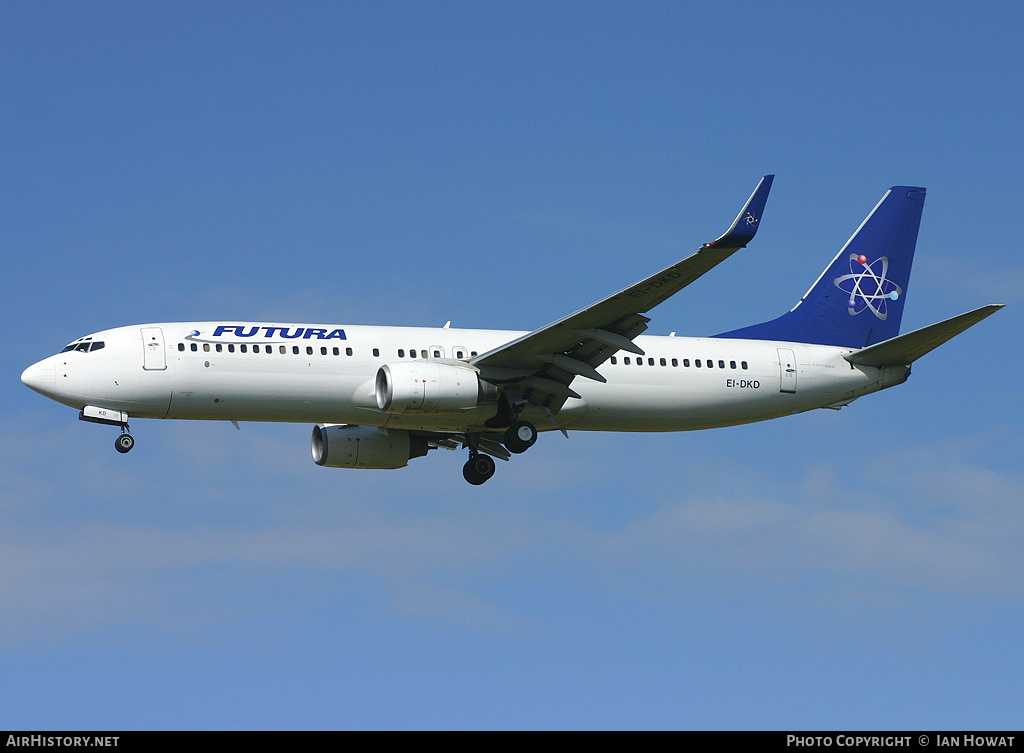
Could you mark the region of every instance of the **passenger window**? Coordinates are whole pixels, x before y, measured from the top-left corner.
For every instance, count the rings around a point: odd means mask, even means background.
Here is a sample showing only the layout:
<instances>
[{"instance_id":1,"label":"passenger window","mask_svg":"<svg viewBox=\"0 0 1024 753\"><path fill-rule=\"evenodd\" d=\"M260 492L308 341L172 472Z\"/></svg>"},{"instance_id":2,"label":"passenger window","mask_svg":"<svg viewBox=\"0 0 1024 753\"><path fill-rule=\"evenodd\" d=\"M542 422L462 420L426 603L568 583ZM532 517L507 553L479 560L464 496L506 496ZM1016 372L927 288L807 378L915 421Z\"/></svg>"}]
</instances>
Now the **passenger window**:
<instances>
[{"instance_id":1,"label":"passenger window","mask_svg":"<svg viewBox=\"0 0 1024 753\"><path fill-rule=\"evenodd\" d=\"M287 347L283 345L279 346L279 348L280 354L287 354Z\"/></svg>"},{"instance_id":2,"label":"passenger window","mask_svg":"<svg viewBox=\"0 0 1024 753\"><path fill-rule=\"evenodd\" d=\"M232 354L235 350L235 348L234 344L229 343L228 346L228 352Z\"/></svg>"},{"instance_id":3,"label":"passenger window","mask_svg":"<svg viewBox=\"0 0 1024 753\"><path fill-rule=\"evenodd\" d=\"M694 364L696 368L701 368L702 364L701 360L699 359L694 359Z\"/></svg>"},{"instance_id":4,"label":"passenger window","mask_svg":"<svg viewBox=\"0 0 1024 753\"><path fill-rule=\"evenodd\" d=\"M741 367L743 370L747 370L748 369L748 365L746 361L742 361L741 363Z\"/></svg>"},{"instance_id":5,"label":"passenger window","mask_svg":"<svg viewBox=\"0 0 1024 753\"><path fill-rule=\"evenodd\" d=\"M421 353L421 357L424 359L428 358L428 351L426 350L422 350Z\"/></svg>"},{"instance_id":6,"label":"passenger window","mask_svg":"<svg viewBox=\"0 0 1024 753\"><path fill-rule=\"evenodd\" d=\"M436 358L440 358L440 351L436 350L434 350L433 353L433 357Z\"/></svg>"},{"instance_id":7,"label":"passenger window","mask_svg":"<svg viewBox=\"0 0 1024 753\"><path fill-rule=\"evenodd\" d=\"M325 346L320 348L321 355L327 355L327 349Z\"/></svg>"},{"instance_id":8,"label":"passenger window","mask_svg":"<svg viewBox=\"0 0 1024 753\"><path fill-rule=\"evenodd\" d=\"M405 354L404 349L399 349L397 352L399 358L404 358Z\"/></svg>"},{"instance_id":9,"label":"passenger window","mask_svg":"<svg viewBox=\"0 0 1024 753\"><path fill-rule=\"evenodd\" d=\"M239 347L241 353L247 353L247 344L241 344Z\"/></svg>"},{"instance_id":10,"label":"passenger window","mask_svg":"<svg viewBox=\"0 0 1024 753\"><path fill-rule=\"evenodd\" d=\"M673 367L678 367L679 365L678 359L674 358L671 361Z\"/></svg>"},{"instance_id":11,"label":"passenger window","mask_svg":"<svg viewBox=\"0 0 1024 753\"><path fill-rule=\"evenodd\" d=\"M654 358L648 358L648 365L652 366L655 365L655 361Z\"/></svg>"},{"instance_id":12,"label":"passenger window","mask_svg":"<svg viewBox=\"0 0 1024 753\"><path fill-rule=\"evenodd\" d=\"M689 359L683 359L683 366L687 368L690 367L690 363Z\"/></svg>"},{"instance_id":13,"label":"passenger window","mask_svg":"<svg viewBox=\"0 0 1024 753\"><path fill-rule=\"evenodd\" d=\"M612 365L616 365L617 363L617 357L613 356L610 359L610 361Z\"/></svg>"},{"instance_id":14,"label":"passenger window","mask_svg":"<svg viewBox=\"0 0 1024 753\"><path fill-rule=\"evenodd\" d=\"M297 346L293 346L292 349L293 354L297 354L296 355L300 353L299 347Z\"/></svg>"},{"instance_id":15,"label":"passenger window","mask_svg":"<svg viewBox=\"0 0 1024 753\"><path fill-rule=\"evenodd\" d=\"M736 369L737 367L737 365L735 361L733 360L731 361L730 362L730 368L732 369Z\"/></svg>"},{"instance_id":16,"label":"passenger window","mask_svg":"<svg viewBox=\"0 0 1024 753\"><path fill-rule=\"evenodd\" d=\"M477 351L471 351L471 356L474 357L478 355Z\"/></svg>"},{"instance_id":17,"label":"passenger window","mask_svg":"<svg viewBox=\"0 0 1024 753\"><path fill-rule=\"evenodd\" d=\"M347 348L346 349L346 354L347 356L351 356L353 355L353 351L351 347Z\"/></svg>"},{"instance_id":18,"label":"passenger window","mask_svg":"<svg viewBox=\"0 0 1024 753\"><path fill-rule=\"evenodd\" d=\"M624 365L630 365L631 363L630 357L624 357L623 360Z\"/></svg>"},{"instance_id":19,"label":"passenger window","mask_svg":"<svg viewBox=\"0 0 1024 753\"><path fill-rule=\"evenodd\" d=\"M223 351L223 344L221 343L217 343L215 347L216 347L216 353L217 351L219 353Z\"/></svg>"},{"instance_id":20,"label":"passenger window","mask_svg":"<svg viewBox=\"0 0 1024 753\"><path fill-rule=\"evenodd\" d=\"M456 357L457 359L461 359L464 357L464 353L461 349L456 352Z\"/></svg>"},{"instance_id":21,"label":"passenger window","mask_svg":"<svg viewBox=\"0 0 1024 753\"><path fill-rule=\"evenodd\" d=\"M307 346L306 349L306 354L308 355L312 355L313 353L313 349L311 346Z\"/></svg>"},{"instance_id":22,"label":"passenger window","mask_svg":"<svg viewBox=\"0 0 1024 753\"><path fill-rule=\"evenodd\" d=\"M709 359L706 362L707 367L709 368L713 368L713 361Z\"/></svg>"},{"instance_id":23,"label":"passenger window","mask_svg":"<svg viewBox=\"0 0 1024 753\"><path fill-rule=\"evenodd\" d=\"M375 357L379 357L380 353L378 348L374 348L372 351L373 356Z\"/></svg>"},{"instance_id":24,"label":"passenger window","mask_svg":"<svg viewBox=\"0 0 1024 753\"><path fill-rule=\"evenodd\" d=\"M203 348L204 352L210 352L210 344L208 343L204 343Z\"/></svg>"},{"instance_id":25,"label":"passenger window","mask_svg":"<svg viewBox=\"0 0 1024 753\"><path fill-rule=\"evenodd\" d=\"M340 350L338 347L334 347L332 350L333 355L337 356L340 355Z\"/></svg>"},{"instance_id":26,"label":"passenger window","mask_svg":"<svg viewBox=\"0 0 1024 753\"><path fill-rule=\"evenodd\" d=\"M192 343L190 347L191 351L193 352L197 352L198 348L196 343Z\"/></svg>"},{"instance_id":27,"label":"passenger window","mask_svg":"<svg viewBox=\"0 0 1024 753\"><path fill-rule=\"evenodd\" d=\"M184 351L185 349L185 344L183 343L179 343L178 346L178 350L180 351Z\"/></svg>"},{"instance_id":28,"label":"passenger window","mask_svg":"<svg viewBox=\"0 0 1024 753\"><path fill-rule=\"evenodd\" d=\"M667 362L665 358L661 358L659 362L661 366L666 366L667 364Z\"/></svg>"},{"instance_id":29,"label":"passenger window","mask_svg":"<svg viewBox=\"0 0 1024 753\"><path fill-rule=\"evenodd\" d=\"M718 363L719 368L723 369L725 368L725 364L724 360L719 360Z\"/></svg>"}]
</instances>

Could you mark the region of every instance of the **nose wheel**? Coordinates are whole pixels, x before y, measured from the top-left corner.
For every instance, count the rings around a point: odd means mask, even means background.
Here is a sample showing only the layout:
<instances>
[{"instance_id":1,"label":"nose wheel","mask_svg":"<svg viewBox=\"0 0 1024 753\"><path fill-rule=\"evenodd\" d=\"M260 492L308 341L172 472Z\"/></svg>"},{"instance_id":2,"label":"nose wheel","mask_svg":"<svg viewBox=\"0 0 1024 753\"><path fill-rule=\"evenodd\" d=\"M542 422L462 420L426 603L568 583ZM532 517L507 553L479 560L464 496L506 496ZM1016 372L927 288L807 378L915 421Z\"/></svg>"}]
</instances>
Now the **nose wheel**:
<instances>
[{"instance_id":1,"label":"nose wheel","mask_svg":"<svg viewBox=\"0 0 1024 753\"><path fill-rule=\"evenodd\" d=\"M128 453L134 446L135 442L132 436L128 432L123 432L115 441L115 448L120 454Z\"/></svg>"}]
</instances>

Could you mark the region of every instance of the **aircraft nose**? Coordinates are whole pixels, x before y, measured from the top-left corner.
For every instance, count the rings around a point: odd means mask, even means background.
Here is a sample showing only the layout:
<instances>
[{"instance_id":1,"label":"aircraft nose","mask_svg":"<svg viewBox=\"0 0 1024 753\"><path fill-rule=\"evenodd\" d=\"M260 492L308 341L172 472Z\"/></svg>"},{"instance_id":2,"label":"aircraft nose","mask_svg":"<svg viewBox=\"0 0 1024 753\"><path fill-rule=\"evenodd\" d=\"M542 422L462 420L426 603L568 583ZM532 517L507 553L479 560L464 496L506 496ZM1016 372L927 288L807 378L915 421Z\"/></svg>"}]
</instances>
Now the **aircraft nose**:
<instances>
[{"instance_id":1,"label":"aircraft nose","mask_svg":"<svg viewBox=\"0 0 1024 753\"><path fill-rule=\"evenodd\" d=\"M30 388L46 396L53 396L55 388L55 371L54 364L47 359L37 363L25 369L21 376L22 382Z\"/></svg>"}]
</instances>

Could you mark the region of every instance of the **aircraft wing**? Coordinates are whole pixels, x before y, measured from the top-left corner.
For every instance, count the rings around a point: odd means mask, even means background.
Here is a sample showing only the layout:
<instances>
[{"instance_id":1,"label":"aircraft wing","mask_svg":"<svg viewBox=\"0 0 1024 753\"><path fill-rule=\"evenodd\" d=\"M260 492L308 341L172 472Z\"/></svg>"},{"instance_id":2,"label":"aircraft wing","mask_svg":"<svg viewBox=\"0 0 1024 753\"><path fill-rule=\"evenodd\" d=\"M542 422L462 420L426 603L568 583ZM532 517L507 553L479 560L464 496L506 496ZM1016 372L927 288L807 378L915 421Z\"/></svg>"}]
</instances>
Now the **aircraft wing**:
<instances>
[{"instance_id":1,"label":"aircraft wing","mask_svg":"<svg viewBox=\"0 0 1024 753\"><path fill-rule=\"evenodd\" d=\"M473 358L470 363L479 368L484 379L512 387L517 384L525 400L557 413L567 397L580 397L569 386L576 376L606 381L596 368L620 349L643 356L643 351L632 341L647 329L648 318L644 314L694 281L748 243L755 235L775 175L767 175L762 178L726 233L716 240L705 244L694 254L641 281L557 321Z\"/></svg>"}]
</instances>

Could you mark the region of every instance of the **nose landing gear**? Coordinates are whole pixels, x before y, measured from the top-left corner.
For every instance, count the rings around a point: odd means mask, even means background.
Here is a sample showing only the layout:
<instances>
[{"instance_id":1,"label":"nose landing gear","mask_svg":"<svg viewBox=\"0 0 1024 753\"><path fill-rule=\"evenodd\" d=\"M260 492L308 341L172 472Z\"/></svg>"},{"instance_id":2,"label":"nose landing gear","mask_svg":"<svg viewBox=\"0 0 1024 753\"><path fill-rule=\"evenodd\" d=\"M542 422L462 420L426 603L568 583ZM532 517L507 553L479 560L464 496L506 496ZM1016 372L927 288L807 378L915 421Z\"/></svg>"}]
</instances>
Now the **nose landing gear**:
<instances>
[{"instance_id":1,"label":"nose landing gear","mask_svg":"<svg viewBox=\"0 0 1024 753\"><path fill-rule=\"evenodd\" d=\"M128 453L133 448L135 443L134 439L128 431L127 423L122 426L122 432L115 441L115 448L120 454Z\"/></svg>"},{"instance_id":2,"label":"nose landing gear","mask_svg":"<svg viewBox=\"0 0 1024 753\"><path fill-rule=\"evenodd\" d=\"M127 412L94 406L86 406L79 414L80 420L106 425L112 425L120 428L121 433L115 441L115 449L122 454L129 452L134 446L134 439L130 434L128 422L129 417Z\"/></svg>"}]
</instances>

